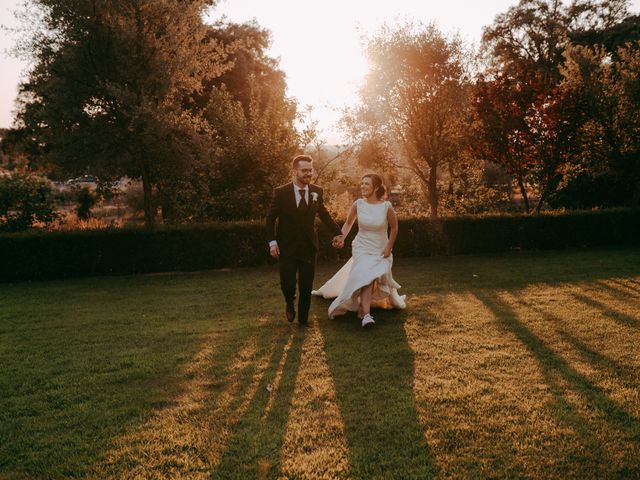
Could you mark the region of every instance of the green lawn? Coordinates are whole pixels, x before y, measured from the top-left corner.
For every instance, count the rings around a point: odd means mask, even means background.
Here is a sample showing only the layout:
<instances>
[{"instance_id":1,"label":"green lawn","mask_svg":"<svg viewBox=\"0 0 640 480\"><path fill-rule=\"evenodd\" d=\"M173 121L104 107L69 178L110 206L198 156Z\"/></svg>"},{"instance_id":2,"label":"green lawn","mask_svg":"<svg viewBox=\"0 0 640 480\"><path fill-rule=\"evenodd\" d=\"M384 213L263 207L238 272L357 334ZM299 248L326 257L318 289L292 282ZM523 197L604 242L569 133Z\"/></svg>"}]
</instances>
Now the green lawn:
<instances>
[{"instance_id":1,"label":"green lawn","mask_svg":"<svg viewBox=\"0 0 640 480\"><path fill-rule=\"evenodd\" d=\"M640 478L640 248L408 259L397 259L393 273L409 297L406 311L374 311L376 326L364 332L353 315L330 321L325 317L329 301L314 299L311 325L305 329L285 322L275 266L203 273L96 278L0 286L0 478L463 478L560 478L587 479ZM320 264L316 279L319 285L335 271L337 264Z\"/></svg>"}]
</instances>

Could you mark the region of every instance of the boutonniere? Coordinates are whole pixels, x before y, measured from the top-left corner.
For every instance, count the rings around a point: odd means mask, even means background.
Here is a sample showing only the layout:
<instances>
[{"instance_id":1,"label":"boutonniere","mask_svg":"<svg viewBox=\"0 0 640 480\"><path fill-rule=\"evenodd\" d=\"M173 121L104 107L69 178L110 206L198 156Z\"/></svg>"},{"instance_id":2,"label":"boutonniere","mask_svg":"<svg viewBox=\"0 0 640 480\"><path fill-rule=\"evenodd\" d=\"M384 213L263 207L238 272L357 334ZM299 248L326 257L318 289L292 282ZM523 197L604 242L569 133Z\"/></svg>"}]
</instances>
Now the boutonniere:
<instances>
[{"instance_id":1,"label":"boutonniere","mask_svg":"<svg viewBox=\"0 0 640 480\"><path fill-rule=\"evenodd\" d=\"M318 193L316 192L310 192L312 202L316 202L318 198Z\"/></svg>"}]
</instances>

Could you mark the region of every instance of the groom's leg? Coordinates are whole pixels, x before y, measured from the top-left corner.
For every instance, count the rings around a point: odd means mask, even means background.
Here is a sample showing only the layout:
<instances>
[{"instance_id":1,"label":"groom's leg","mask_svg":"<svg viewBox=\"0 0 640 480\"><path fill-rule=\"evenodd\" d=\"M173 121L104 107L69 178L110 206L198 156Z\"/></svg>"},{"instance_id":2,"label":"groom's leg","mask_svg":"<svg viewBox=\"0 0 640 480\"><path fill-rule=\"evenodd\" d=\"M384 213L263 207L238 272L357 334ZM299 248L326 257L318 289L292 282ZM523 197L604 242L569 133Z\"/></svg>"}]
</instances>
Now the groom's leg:
<instances>
[{"instance_id":1,"label":"groom's leg","mask_svg":"<svg viewBox=\"0 0 640 480\"><path fill-rule=\"evenodd\" d=\"M280 281L281 289L287 304L293 305L295 298L296 282L297 264L297 260L293 258L281 257L279 261Z\"/></svg>"},{"instance_id":2,"label":"groom's leg","mask_svg":"<svg viewBox=\"0 0 640 480\"><path fill-rule=\"evenodd\" d=\"M311 294L315 270L315 259L311 261L298 260L298 269L299 277L298 281L299 291L298 316L300 323L306 323L308 319L308 313L310 308L311 298Z\"/></svg>"}]
</instances>

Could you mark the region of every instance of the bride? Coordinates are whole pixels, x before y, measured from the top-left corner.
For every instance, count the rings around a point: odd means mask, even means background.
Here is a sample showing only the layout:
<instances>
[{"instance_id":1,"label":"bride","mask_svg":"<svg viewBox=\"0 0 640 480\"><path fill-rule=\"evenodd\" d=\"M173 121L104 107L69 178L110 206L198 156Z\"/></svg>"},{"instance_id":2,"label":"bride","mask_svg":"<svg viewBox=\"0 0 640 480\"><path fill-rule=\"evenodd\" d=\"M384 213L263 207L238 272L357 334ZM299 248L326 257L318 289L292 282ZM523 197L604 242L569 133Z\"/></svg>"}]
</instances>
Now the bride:
<instances>
[{"instance_id":1,"label":"bride","mask_svg":"<svg viewBox=\"0 0 640 480\"><path fill-rule=\"evenodd\" d=\"M352 244L352 257L341 269L318 290L314 290L312 294L328 298L335 298L328 309L329 318L344 314L349 311L357 311L358 317L362 319L362 328L375 324L370 312L372 306L383 308L406 308L405 295L400 296L396 291L401 287L392 277L391 269L393 261L392 250L398 231L398 223L396 214L390 202L382 200L386 191L381 178L376 174L363 175L360 185L362 197L354 202L350 209L345 223L342 228L342 234L336 246L342 247L346 237L356 220L358 221L358 232ZM390 235L386 234L390 228Z\"/></svg>"}]
</instances>

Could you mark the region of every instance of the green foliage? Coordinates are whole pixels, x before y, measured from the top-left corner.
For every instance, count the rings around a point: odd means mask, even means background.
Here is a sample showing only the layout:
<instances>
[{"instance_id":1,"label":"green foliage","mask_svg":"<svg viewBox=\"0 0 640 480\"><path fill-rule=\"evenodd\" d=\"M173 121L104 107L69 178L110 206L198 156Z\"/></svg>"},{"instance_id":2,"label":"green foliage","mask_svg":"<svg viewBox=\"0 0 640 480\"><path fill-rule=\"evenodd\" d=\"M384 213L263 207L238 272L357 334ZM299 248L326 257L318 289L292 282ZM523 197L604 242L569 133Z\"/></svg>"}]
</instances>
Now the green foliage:
<instances>
[{"instance_id":1,"label":"green foliage","mask_svg":"<svg viewBox=\"0 0 640 480\"><path fill-rule=\"evenodd\" d=\"M638 81L640 73L640 42L619 49L613 59L602 47L593 48L578 46L567 49L565 64L562 71L564 79L559 88L558 95L568 105L576 133L570 154L562 168L562 179L557 190L551 199L552 205L569 208L590 208L596 206L640 205L640 141L637 133L640 128L640 89Z\"/></svg>"},{"instance_id":2,"label":"green foliage","mask_svg":"<svg viewBox=\"0 0 640 480\"><path fill-rule=\"evenodd\" d=\"M475 98L474 107L477 121L472 126L475 138L471 145L472 152L479 158L487 160L500 166L514 178L522 195L525 213L529 213L530 209L527 182L531 181L532 172L538 157L530 154L527 119L534 94L531 88L524 88L526 84L505 74L500 74L491 80L480 78L475 85Z\"/></svg>"},{"instance_id":3,"label":"green foliage","mask_svg":"<svg viewBox=\"0 0 640 480\"><path fill-rule=\"evenodd\" d=\"M287 97L284 73L279 69L276 61L265 54L270 41L268 32L253 24L225 24L219 23L210 28L208 35L229 52L228 60L232 65L224 74L205 83L203 90L196 98L193 108L201 112L203 118L210 127L206 134L211 150L191 170L164 180L159 186L164 221L168 223L200 222L260 218L267 207L274 187L284 182L287 176L290 161L297 149L298 141L294 125L296 114L296 103Z\"/></svg>"},{"instance_id":4,"label":"green foliage","mask_svg":"<svg viewBox=\"0 0 640 480\"><path fill-rule=\"evenodd\" d=\"M91 172L106 180L124 175L143 181L146 222L151 225L154 221L156 208L151 193L159 183L191 169L195 163L206 156L208 127L197 112L184 107L203 86L204 80L221 74L225 67L224 53L215 40L207 37L208 28L203 21L203 12L211 3L207 0L135 0L111 0L88 3L82 0L37 0L32 3L39 18L34 19L32 37L25 39L26 52L36 64L21 89L19 118L25 125L26 137L39 145L46 161L70 172Z\"/></svg>"},{"instance_id":5,"label":"green foliage","mask_svg":"<svg viewBox=\"0 0 640 480\"><path fill-rule=\"evenodd\" d=\"M0 177L0 231L9 231L14 232L26 230L33 226L36 222L46 224L54 221L57 217L55 210L55 200L49 183L43 178L31 175L14 175L10 177Z\"/></svg>"},{"instance_id":6,"label":"green foliage","mask_svg":"<svg viewBox=\"0 0 640 480\"><path fill-rule=\"evenodd\" d=\"M268 255L263 223L237 222L233 223L166 227L155 230L137 229L113 229L69 232L27 233L0 236L0 281L57 278L78 276L197 270L262 264L272 261ZM533 249L550 249L636 243L640 229L640 211L636 210L589 211L566 214L462 216L433 220L421 218L400 220L400 232L394 250L396 256L421 256ZM350 242L357 232L352 230L345 248L336 252L330 245L332 234L321 224L319 259L350 257Z\"/></svg>"},{"instance_id":7,"label":"green foliage","mask_svg":"<svg viewBox=\"0 0 640 480\"><path fill-rule=\"evenodd\" d=\"M85 231L58 231L45 233L21 234L0 237L3 274L15 279L40 278L56 278L76 276L172 271L260 264L268 259L263 225L254 223L229 224L158 228L157 230L137 229L112 229Z\"/></svg>"},{"instance_id":8,"label":"green foliage","mask_svg":"<svg viewBox=\"0 0 640 480\"><path fill-rule=\"evenodd\" d=\"M497 17L492 25L483 30L483 48L489 55L489 67L485 73L486 78L479 80L476 91L476 112L480 120L478 128L479 148L484 158L504 165L516 178L527 212L530 208L526 184L535 185L539 191L536 209L539 213L545 201L553 201L554 194L562 180L563 172L579 138L579 116L589 113L588 106L579 102L575 96L564 96L560 85L566 73L563 66L567 50L571 51L570 38L595 38L598 31L606 31L623 22L628 14L627 0L581 1L567 4L557 0L523 0ZM592 142L590 148L597 147L598 142Z\"/></svg>"},{"instance_id":9,"label":"green foliage","mask_svg":"<svg viewBox=\"0 0 640 480\"><path fill-rule=\"evenodd\" d=\"M292 159L297 149L297 141L293 124L295 117L295 107L284 96L284 91L269 92L256 78L252 78L249 83L252 91L249 104L245 107L224 91L218 92L226 106L216 107L215 102L207 111L208 118L212 118L212 123L218 125L217 132L220 136L219 147L214 157L215 165L208 179L208 185L211 196L205 219L227 220L236 219L261 218L268 207L274 187L286 181Z\"/></svg>"}]
</instances>

